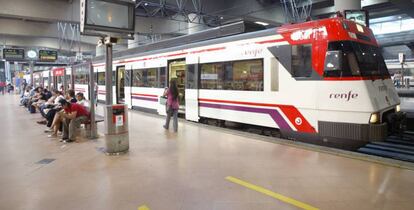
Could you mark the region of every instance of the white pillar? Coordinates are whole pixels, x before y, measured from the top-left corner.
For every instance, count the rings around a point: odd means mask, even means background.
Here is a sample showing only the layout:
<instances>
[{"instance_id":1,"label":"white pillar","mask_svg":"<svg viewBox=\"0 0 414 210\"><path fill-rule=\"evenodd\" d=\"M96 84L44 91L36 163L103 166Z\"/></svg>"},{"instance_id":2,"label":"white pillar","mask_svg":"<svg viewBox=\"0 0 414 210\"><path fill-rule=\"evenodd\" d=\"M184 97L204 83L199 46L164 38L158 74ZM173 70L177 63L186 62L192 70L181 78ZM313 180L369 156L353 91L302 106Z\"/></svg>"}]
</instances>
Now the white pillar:
<instances>
[{"instance_id":1,"label":"white pillar","mask_svg":"<svg viewBox=\"0 0 414 210\"><path fill-rule=\"evenodd\" d=\"M361 10L361 0L334 0L335 11L339 11L342 12L345 10Z\"/></svg>"}]
</instances>

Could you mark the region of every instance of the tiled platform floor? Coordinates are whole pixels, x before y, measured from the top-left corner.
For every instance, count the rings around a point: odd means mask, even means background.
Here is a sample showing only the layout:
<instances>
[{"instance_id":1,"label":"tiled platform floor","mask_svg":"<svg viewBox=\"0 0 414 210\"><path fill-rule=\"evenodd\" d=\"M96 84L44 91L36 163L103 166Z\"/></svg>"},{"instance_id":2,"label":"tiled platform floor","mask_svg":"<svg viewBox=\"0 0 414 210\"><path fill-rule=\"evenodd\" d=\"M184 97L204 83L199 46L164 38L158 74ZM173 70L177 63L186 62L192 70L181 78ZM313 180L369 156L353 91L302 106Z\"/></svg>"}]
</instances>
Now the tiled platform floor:
<instances>
[{"instance_id":1,"label":"tiled platform floor","mask_svg":"<svg viewBox=\"0 0 414 210\"><path fill-rule=\"evenodd\" d=\"M188 123L180 123L178 135L162 129L163 119L149 115L135 112L130 114L130 153L122 156L106 156L98 150L103 145L103 140L66 144L61 143L54 139L48 139L43 132L44 127L34 122L39 118L39 114L30 114L18 105L17 96L0 96L0 210L7 210L76 210L135 210L144 205L153 210L228 210L301 209L294 206L225 180L226 176L233 176L320 209L331 210L386 210L414 210L414 171L400 169L373 163L280 145L231 134ZM50 163L42 165L35 163L46 158L57 159Z\"/></svg>"}]
</instances>

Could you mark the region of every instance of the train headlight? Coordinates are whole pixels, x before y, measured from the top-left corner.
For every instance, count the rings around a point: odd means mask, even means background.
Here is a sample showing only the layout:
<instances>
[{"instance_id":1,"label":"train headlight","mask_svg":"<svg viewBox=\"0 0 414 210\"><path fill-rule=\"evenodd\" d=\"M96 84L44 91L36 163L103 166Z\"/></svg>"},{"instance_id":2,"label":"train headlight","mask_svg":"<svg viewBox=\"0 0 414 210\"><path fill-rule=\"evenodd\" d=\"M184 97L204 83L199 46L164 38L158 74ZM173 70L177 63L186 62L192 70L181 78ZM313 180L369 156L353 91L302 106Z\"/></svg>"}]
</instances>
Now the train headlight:
<instances>
[{"instance_id":1,"label":"train headlight","mask_svg":"<svg viewBox=\"0 0 414 210\"><path fill-rule=\"evenodd\" d=\"M369 123L370 122L372 124L374 124L379 123L380 117L379 113L372 113L370 119Z\"/></svg>"},{"instance_id":2,"label":"train headlight","mask_svg":"<svg viewBox=\"0 0 414 210\"><path fill-rule=\"evenodd\" d=\"M400 105L397 105L395 108L396 112L400 112L401 110Z\"/></svg>"}]
</instances>

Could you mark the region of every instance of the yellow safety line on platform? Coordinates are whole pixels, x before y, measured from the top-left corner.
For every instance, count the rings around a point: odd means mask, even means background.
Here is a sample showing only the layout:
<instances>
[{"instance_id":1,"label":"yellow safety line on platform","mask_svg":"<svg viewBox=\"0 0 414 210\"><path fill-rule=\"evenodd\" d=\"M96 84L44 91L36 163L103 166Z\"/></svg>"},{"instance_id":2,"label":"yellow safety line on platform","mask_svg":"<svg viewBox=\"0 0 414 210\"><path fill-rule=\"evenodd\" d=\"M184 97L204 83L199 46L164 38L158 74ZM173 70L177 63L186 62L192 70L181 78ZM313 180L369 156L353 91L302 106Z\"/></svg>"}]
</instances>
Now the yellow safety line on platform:
<instances>
[{"instance_id":1,"label":"yellow safety line on platform","mask_svg":"<svg viewBox=\"0 0 414 210\"><path fill-rule=\"evenodd\" d=\"M232 182L243 186L252 190L254 190L261 193L277 199L295 206L305 210L320 210L317 208L302 202L296 200L277 193L271 191L264 188L244 181L231 176L229 176L225 179Z\"/></svg>"},{"instance_id":2,"label":"yellow safety line on platform","mask_svg":"<svg viewBox=\"0 0 414 210\"><path fill-rule=\"evenodd\" d=\"M143 206L138 207L138 210L150 210L150 208L145 205L141 205Z\"/></svg>"}]
</instances>

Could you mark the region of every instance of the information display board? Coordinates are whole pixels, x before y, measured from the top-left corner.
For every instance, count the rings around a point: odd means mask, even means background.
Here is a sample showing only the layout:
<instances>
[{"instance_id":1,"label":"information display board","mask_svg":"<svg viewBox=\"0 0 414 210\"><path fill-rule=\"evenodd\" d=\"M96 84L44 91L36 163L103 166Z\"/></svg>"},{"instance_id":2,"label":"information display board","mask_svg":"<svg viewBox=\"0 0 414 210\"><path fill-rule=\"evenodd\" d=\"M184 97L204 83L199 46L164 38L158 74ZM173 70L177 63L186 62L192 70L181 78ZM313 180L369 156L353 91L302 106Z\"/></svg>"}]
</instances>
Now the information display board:
<instances>
[{"instance_id":1,"label":"information display board","mask_svg":"<svg viewBox=\"0 0 414 210\"><path fill-rule=\"evenodd\" d=\"M366 10L346 10L344 11L345 17L346 19L351 20L359 24L364 26L369 27L369 18L368 11Z\"/></svg>"},{"instance_id":2,"label":"information display board","mask_svg":"<svg viewBox=\"0 0 414 210\"><path fill-rule=\"evenodd\" d=\"M45 50L39 50L39 60L42 61L49 62L53 62L57 60L58 56L58 55L57 51Z\"/></svg>"},{"instance_id":3,"label":"information display board","mask_svg":"<svg viewBox=\"0 0 414 210\"><path fill-rule=\"evenodd\" d=\"M25 53L24 49L18 49L8 48L4 48L3 51L3 59L10 60L23 60L25 57Z\"/></svg>"},{"instance_id":4,"label":"information display board","mask_svg":"<svg viewBox=\"0 0 414 210\"><path fill-rule=\"evenodd\" d=\"M135 1L131 0L80 0L81 7L80 16L81 28L81 32L83 33L91 31L101 31L121 33L134 33L135 25Z\"/></svg>"}]
</instances>

